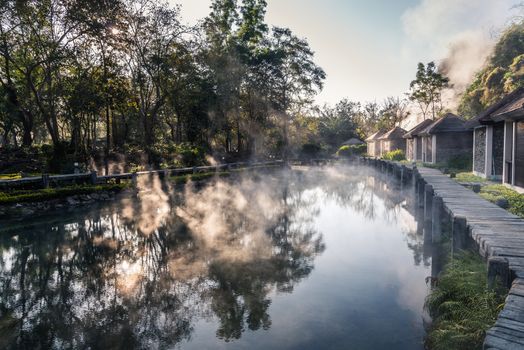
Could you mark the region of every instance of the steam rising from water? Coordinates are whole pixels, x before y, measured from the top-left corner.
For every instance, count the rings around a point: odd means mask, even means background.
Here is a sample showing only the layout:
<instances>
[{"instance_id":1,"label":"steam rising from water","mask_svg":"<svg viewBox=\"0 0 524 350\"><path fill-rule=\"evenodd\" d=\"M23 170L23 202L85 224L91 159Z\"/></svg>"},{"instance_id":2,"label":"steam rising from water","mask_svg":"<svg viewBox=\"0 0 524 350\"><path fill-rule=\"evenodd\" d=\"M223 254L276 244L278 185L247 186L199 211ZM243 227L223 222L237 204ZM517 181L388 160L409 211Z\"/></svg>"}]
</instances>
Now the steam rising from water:
<instances>
[{"instance_id":1,"label":"steam rising from water","mask_svg":"<svg viewBox=\"0 0 524 350\"><path fill-rule=\"evenodd\" d=\"M183 205L176 208L176 214L188 226L194 237L200 244L202 249L214 252L220 260L239 261L266 259L271 256L271 242L267 234L267 230L274 225L277 217L283 210L282 203L272 196L272 192L265 183L256 183L252 180L244 179L239 184L230 184L223 181L218 181L214 184L200 191L195 191L193 185L186 186L184 197L185 201Z\"/></svg>"}]
</instances>

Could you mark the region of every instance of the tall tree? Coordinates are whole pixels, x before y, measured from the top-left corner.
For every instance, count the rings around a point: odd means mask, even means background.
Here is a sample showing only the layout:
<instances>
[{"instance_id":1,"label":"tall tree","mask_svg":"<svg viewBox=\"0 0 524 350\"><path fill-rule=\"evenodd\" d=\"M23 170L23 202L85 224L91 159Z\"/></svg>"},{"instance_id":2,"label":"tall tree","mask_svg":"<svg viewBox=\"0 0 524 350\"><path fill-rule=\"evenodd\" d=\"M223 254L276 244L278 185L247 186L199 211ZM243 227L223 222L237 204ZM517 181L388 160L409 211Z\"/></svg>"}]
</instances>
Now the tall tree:
<instances>
[{"instance_id":1,"label":"tall tree","mask_svg":"<svg viewBox=\"0 0 524 350\"><path fill-rule=\"evenodd\" d=\"M438 72L438 70L434 62L430 62L426 65L419 63L417 68L416 79L411 82L409 96L410 100L417 103L425 120L430 112L433 120L443 111L441 96L442 90L448 86L449 79Z\"/></svg>"},{"instance_id":2,"label":"tall tree","mask_svg":"<svg viewBox=\"0 0 524 350\"><path fill-rule=\"evenodd\" d=\"M271 82L272 86L271 98L272 102L272 107L280 118L283 125L284 135L284 144L283 155L285 159L288 155L288 128L293 112L297 110L304 104L311 103L313 97L323 86L323 81L326 76L325 72L318 66L314 63L313 58L314 54L306 40L299 38L292 33L290 29L277 27L273 29L271 40L271 59L270 66L272 70Z\"/></svg>"}]
</instances>

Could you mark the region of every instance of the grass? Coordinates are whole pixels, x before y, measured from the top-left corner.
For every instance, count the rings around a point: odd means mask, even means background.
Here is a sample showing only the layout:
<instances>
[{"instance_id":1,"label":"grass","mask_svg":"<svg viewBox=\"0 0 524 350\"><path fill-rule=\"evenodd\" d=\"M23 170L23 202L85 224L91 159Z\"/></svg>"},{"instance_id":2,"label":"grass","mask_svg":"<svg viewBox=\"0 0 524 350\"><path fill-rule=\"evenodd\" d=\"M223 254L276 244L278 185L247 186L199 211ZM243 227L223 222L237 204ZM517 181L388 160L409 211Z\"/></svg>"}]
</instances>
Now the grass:
<instances>
[{"instance_id":1,"label":"grass","mask_svg":"<svg viewBox=\"0 0 524 350\"><path fill-rule=\"evenodd\" d=\"M487 182L487 179L477 176L470 172L459 172L454 179L458 182L475 182L475 183L479 182L484 183L482 182Z\"/></svg>"},{"instance_id":2,"label":"grass","mask_svg":"<svg viewBox=\"0 0 524 350\"><path fill-rule=\"evenodd\" d=\"M0 174L0 180L10 180L19 179L21 178L21 174L19 173L16 173L12 174Z\"/></svg>"},{"instance_id":3,"label":"grass","mask_svg":"<svg viewBox=\"0 0 524 350\"><path fill-rule=\"evenodd\" d=\"M472 350L481 349L487 330L493 326L499 313L503 307L504 297L497 294L487 288L487 268L481 257L473 253L464 253L449 262L439 277L438 283L426 299L425 306L434 320L426 337L426 347L433 350L442 350L455 349Z\"/></svg>"},{"instance_id":4,"label":"grass","mask_svg":"<svg viewBox=\"0 0 524 350\"><path fill-rule=\"evenodd\" d=\"M497 184L485 186L481 188L480 196L491 202L495 203L498 199L507 199L509 206L508 211L514 214L524 218L524 194L521 194L514 190L503 185Z\"/></svg>"},{"instance_id":5,"label":"grass","mask_svg":"<svg viewBox=\"0 0 524 350\"><path fill-rule=\"evenodd\" d=\"M122 190L131 186L131 182L123 182L120 184L113 183L100 185L79 185L57 188L30 190L16 190L0 192L0 205L4 205L27 202L38 202L63 198L75 195L90 194L101 191L112 191L117 192ZM168 179L179 184L183 184L189 181L199 181L208 179L216 176L221 177L227 177L234 173L244 172L251 168L239 168L228 171L200 173L172 176ZM280 166L271 166L263 168L275 168Z\"/></svg>"},{"instance_id":6,"label":"grass","mask_svg":"<svg viewBox=\"0 0 524 350\"><path fill-rule=\"evenodd\" d=\"M4 192L0 192L0 204L9 204L27 202L37 202L63 198L74 195L89 194L102 191L110 191L117 192L126 188L130 185L126 183L119 184L91 185L78 185L59 188L53 188L33 190L19 190Z\"/></svg>"}]
</instances>

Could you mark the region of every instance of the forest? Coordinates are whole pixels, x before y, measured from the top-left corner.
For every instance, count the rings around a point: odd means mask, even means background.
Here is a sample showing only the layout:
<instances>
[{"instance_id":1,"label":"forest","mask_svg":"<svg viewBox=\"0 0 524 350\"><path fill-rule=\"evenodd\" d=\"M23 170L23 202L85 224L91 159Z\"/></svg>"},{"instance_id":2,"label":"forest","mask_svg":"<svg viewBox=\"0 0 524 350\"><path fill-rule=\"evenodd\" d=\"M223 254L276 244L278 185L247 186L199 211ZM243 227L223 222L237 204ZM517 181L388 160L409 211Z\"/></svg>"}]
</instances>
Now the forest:
<instances>
[{"instance_id":1,"label":"forest","mask_svg":"<svg viewBox=\"0 0 524 350\"><path fill-rule=\"evenodd\" d=\"M0 131L2 172L31 171L68 172L76 162L106 173L113 163L125 163L127 167L155 167L202 164L207 162L259 158L278 158L296 155L311 148L332 152L349 137L364 137L376 123L394 124L403 110L405 101L391 97L380 103L359 104L345 99L333 107L315 105L314 97L322 88L326 74L315 62L313 52L307 41L286 28L270 27L265 22L266 0L215 0L207 17L194 27L182 24L180 7L150 0L81 0L11 1L2 1L0 27Z\"/></svg>"},{"instance_id":2,"label":"forest","mask_svg":"<svg viewBox=\"0 0 524 350\"><path fill-rule=\"evenodd\" d=\"M315 54L308 42L285 27L271 27L265 22L267 0L213 0L208 16L194 26L185 25L181 18L181 6L150 0L4 0L0 9L0 172L71 172L75 163L80 163L83 168L106 173L123 164L126 170L196 165L239 160L284 158L317 155L330 156L350 137L364 138L379 129L390 129L413 113L435 118L448 110L441 100L442 90L452 88L437 63L420 64L407 95L366 103L344 99L333 106L316 104L315 97L322 89L327 74L315 61ZM458 112L465 117L473 116L498 98L522 84L524 24L515 21L502 33L489 61L462 96Z\"/></svg>"}]
</instances>

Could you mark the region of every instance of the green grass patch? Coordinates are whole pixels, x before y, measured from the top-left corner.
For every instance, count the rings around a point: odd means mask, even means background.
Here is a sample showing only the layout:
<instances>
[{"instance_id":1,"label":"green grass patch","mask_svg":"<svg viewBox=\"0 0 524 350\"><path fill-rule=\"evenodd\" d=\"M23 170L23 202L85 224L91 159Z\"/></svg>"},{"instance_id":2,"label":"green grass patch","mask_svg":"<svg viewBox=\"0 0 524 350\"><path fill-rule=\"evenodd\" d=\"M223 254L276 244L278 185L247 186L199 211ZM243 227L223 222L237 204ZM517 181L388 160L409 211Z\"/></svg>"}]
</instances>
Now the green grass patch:
<instances>
[{"instance_id":1,"label":"green grass patch","mask_svg":"<svg viewBox=\"0 0 524 350\"><path fill-rule=\"evenodd\" d=\"M93 185L78 185L59 188L54 188L34 190L19 190L4 192L0 192L0 204L11 204L25 202L36 202L64 198L70 196L76 195L89 194L101 191L111 191L118 192L128 187L129 183L123 183L119 184Z\"/></svg>"},{"instance_id":2,"label":"green grass patch","mask_svg":"<svg viewBox=\"0 0 524 350\"><path fill-rule=\"evenodd\" d=\"M521 194L514 190L503 185L497 184L485 186L481 188L480 196L491 202L495 203L498 199L505 199L508 201L509 205L508 211L514 214L524 218L524 194Z\"/></svg>"},{"instance_id":3,"label":"green grass patch","mask_svg":"<svg viewBox=\"0 0 524 350\"><path fill-rule=\"evenodd\" d=\"M433 319L433 323L427 334L426 341L427 348L434 350L442 350L457 349L470 350L481 349L487 330L493 326L499 313L503 307L504 297L497 294L487 288L487 268L481 257L473 253L463 253L449 262L439 277L438 284L431 292L426 299L425 306Z\"/></svg>"},{"instance_id":4,"label":"green grass patch","mask_svg":"<svg viewBox=\"0 0 524 350\"><path fill-rule=\"evenodd\" d=\"M12 174L0 174L0 180L12 180L19 179L21 178L21 174L19 173L16 173Z\"/></svg>"},{"instance_id":5,"label":"green grass patch","mask_svg":"<svg viewBox=\"0 0 524 350\"><path fill-rule=\"evenodd\" d=\"M484 183L482 182L487 182L487 179L477 176L470 172L459 172L454 179L458 182L475 182L475 183L479 182Z\"/></svg>"}]
</instances>

